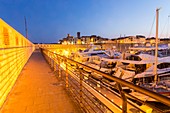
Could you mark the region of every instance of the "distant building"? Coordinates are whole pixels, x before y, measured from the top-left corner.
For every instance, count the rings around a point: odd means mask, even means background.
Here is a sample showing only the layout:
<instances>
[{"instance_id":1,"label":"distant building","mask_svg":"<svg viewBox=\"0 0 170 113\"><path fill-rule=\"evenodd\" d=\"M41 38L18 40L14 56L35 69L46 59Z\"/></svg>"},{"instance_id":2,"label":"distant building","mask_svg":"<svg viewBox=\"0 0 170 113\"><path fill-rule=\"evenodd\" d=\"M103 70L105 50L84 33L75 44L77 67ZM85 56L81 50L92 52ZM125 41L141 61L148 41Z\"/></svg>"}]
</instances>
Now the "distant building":
<instances>
[{"instance_id":1,"label":"distant building","mask_svg":"<svg viewBox=\"0 0 170 113\"><path fill-rule=\"evenodd\" d=\"M71 37L69 33L66 38L64 38L61 40L59 41L63 44L91 44L102 43L106 43L107 40L108 42L108 38L103 38L99 36L94 35L88 36L80 36L80 32L77 32L77 37L74 38L72 35Z\"/></svg>"},{"instance_id":2,"label":"distant building","mask_svg":"<svg viewBox=\"0 0 170 113\"><path fill-rule=\"evenodd\" d=\"M77 38L80 38L80 32L77 32Z\"/></svg>"},{"instance_id":3,"label":"distant building","mask_svg":"<svg viewBox=\"0 0 170 113\"><path fill-rule=\"evenodd\" d=\"M117 43L115 41L117 40L115 39L116 40L110 39L106 39L108 40L103 41L103 43Z\"/></svg>"},{"instance_id":4,"label":"distant building","mask_svg":"<svg viewBox=\"0 0 170 113\"><path fill-rule=\"evenodd\" d=\"M70 35L69 33L65 39L64 37L61 41L60 39L60 43L65 44L94 44L109 43L118 43L133 44L131 45L138 44L143 44L150 43L151 45L155 43L155 39L154 37L150 38L147 38L146 40L145 36L140 35L132 36L128 36L120 37L116 39L112 39L104 38L101 37L96 35L86 36L81 36L79 31L78 33L77 31L77 35L76 37L70 36ZM162 39L161 38L161 42L165 42L165 40L166 40L167 43L170 40L166 39ZM159 43L160 41L160 40L158 41Z\"/></svg>"},{"instance_id":5,"label":"distant building","mask_svg":"<svg viewBox=\"0 0 170 113\"><path fill-rule=\"evenodd\" d=\"M117 39L115 38L116 39L111 39L112 43L117 43Z\"/></svg>"},{"instance_id":6,"label":"distant building","mask_svg":"<svg viewBox=\"0 0 170 113\"><path fill-rule=\"evenodd\" d=\"M71 37L70 34L67 34L67 37L65 39L64 37L62 41L61 39L61 43L64 44L74 44L75 43L75 39L72 35Z\"/></svg>"},{"instance_id":7,"label":"distant building","mask_svg":"<svg viewBox=\"0 0 170 113\"><path fill-rule=\"evenodd\" d=\"M165 44L166 44L170 43L170 38L161 38L160 41L160 43Z\"/></svg>"},{"instance_id":8,"label":"distant building","mask_svg":"<svg viewBox=\"0 0 170 113\"><path fill-rule=\"evenodd\" d=\"M90 36L82 36L81 38L82 44L90 44L91 39Z\"/></svg>"},{"instance_id":9,"label":"distant building","mask_svg":"<svg viewBox=\"0 0 170 113\"><path fill-rule=\"evenodd\" d=\"M141 44L139 43L145 44L146 43L146 39L145 36L141 35L136 35L136 37L134 41L134 43L136 43Z\"/></svg>"},{"instance_id":10,"label":"distant building","mask_svg":"<svg viewBox=\"0 0 170 113\"><path fill-rule=\"evenodd\" d=\"M156 41L155 37L150 37L152 38L147 38L146 41L146 43L151 43L149 44L154 45ZM160 39L158 39L158 43L160 43Z\"/></svg>"},{"instance_id":11,"label":"distant building","mask_svg":"<svg viewBox=\"0 0 170 113\"><path fill-rule=\"evenodd\" d=\"M99 36L93 35L89 36L82 36L81 38L82 44L90 44L101 43L101 39L103 39Z\"/></svg>"},{"instance_id":12,"label":"distant building","mask_svg":"<svg viewBox=\"0 0 170 113\"><path fill-rule=\"evenodd\" d=\"M145 36L139 35L135 35L137 36L129 36L117 38L116 40L111 39L115 42L118 43L134 43L132 44L139 43L145 43L146 41Z\"/></svg>"}]
</instances>

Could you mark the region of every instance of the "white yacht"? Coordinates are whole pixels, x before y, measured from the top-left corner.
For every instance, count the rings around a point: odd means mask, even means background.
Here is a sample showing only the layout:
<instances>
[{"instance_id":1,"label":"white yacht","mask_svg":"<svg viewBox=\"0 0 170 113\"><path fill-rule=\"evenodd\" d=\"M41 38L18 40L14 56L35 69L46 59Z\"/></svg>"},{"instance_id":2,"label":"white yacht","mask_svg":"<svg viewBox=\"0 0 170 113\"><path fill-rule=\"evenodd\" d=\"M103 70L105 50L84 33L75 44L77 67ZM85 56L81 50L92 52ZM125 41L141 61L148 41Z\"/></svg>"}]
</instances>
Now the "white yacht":
<instances>
[{"instance_id":1,"label":"white yacht","mask_svg":"<svg viewBox=\"0 0 170 113\"><path fill-rule=\"evenodd\" d=\"M87 65L104 72L108 72L108 68L115 67L116 63L117 60L121 58L121 53L113 50L106 50L100 49L102 48L98 45L92 45L91 48L85 49L87 50L77 52L72 54L72 59L74 59L74 60Z\"/></svg>"},{"instance_id":2,"label":"white yacht","mask_svg":"<svg viewBox=\"0 0 170 113\"><path fill-rule=\"evenodd\" d=\"M92 45L91 47L86 49L87 50L81 50L77 52L71 54L73 55L70 57L76 61L81 62L79 63L84 63L90 60L91 57L99 55L104 54L105 50L103 50L99 47L101 46Z\"/></svg>"},{"instance_id":3,"label":"white yacht","mask_svg":"<svg viewBox=\"0 0 170 113\"><path fill-rule=\"evenodd\" d=\"M124 58L119 60L117 63L117 67L121 68L121 70L124 74L122 79L124 78L125 80L130 81L134 78L132 77L138 78L150 76L154 76L153 69L154 71L155 65L155 56L152 56L155 54L155 50L153 50L154 47L148 49L148 47L146 48L142 47L143 52L138 50L139 48L137 47L138 49L134 48L139 52L136 52L136 54L129 54L124 55ZM170 71L170 47L166 47L168 46L159 48L158 54L157 59L158 57L157 68L157 74L165 73ZM129 80L126 79L129 78Z\"/></svg>"}]
</instances>

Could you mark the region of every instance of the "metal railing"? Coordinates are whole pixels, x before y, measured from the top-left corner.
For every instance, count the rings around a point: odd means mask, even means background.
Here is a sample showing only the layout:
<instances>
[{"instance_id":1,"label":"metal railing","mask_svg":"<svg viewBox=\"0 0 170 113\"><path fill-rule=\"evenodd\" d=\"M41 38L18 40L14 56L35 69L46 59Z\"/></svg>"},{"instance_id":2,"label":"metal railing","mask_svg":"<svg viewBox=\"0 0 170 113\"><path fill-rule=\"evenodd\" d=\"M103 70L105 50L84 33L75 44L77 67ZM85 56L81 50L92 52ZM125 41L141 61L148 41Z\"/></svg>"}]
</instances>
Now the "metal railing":
<instances>
[{"instance_id":1,"label":"metal railing","mask_svg":"<svg viewBox=\"0 0 170 113\"><path fill-rule=\"evenodd\" d=\"M129 112L137 113L142 112L150 113L152 112L156 113L165 112L170 112L170 98L167 97L159 94L155 92L150 91L139 86L134 85L134 84L123 80L114 76L110 76L110 75L83 64L82 64L64 56L62 56L58 54L47 49L42 49L42 52L44 56L48 62L57 74L58 77L63 79L65 81L65 85L67 89L73 97L75 101L79 104L83 111L91 113L104 113L117 112L115 113L122 112L124 113ZM143 100L131 94L134 92L141 96L145 96L147 98L153 99L157 102L152 103L147 101L143 101ZM93 76L94 72L97 75L102 75L104 79L96 78L98 77ZM113 85L110 81L115 81ZM129 90L124 90L124 88L128 89Z\"/></svg>"}]
</instances>

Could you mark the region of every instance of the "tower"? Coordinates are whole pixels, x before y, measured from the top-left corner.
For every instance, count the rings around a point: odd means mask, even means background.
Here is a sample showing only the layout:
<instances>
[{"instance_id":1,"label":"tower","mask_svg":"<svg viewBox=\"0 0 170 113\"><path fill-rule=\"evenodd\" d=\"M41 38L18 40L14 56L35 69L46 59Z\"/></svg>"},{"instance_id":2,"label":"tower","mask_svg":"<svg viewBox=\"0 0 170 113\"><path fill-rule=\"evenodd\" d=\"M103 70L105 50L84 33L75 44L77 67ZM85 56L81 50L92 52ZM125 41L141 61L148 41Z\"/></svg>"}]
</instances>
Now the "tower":
<instances>
[{"instance_id":1,"label":"tower","mask_svg":"<svg viewBox=\"0 0 170 113\"><path fill-rule=\"evenodd\" d=\"M77 38L80 38L80 32L77 32Z\"/></svg>"}]
</instances>

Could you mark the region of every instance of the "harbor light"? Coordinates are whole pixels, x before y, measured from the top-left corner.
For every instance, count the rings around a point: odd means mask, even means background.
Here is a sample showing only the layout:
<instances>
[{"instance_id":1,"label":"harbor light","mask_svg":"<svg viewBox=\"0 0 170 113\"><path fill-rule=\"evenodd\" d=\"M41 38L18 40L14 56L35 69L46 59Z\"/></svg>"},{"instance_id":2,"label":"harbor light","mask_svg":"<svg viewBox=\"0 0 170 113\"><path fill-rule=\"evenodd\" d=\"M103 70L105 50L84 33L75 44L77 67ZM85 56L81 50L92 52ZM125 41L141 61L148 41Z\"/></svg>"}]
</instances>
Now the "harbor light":
<instances>
[{"instance_id":1,"label":"harbor light","mask_svg":"<svg viewBox=\"0 0 170 113\"><path fill-rule=\"evenodd\" d=\"M64 49L63 54L64 56L68 57L69 55L69 51L65 50Z\"/></svg>"}]
</instances>

